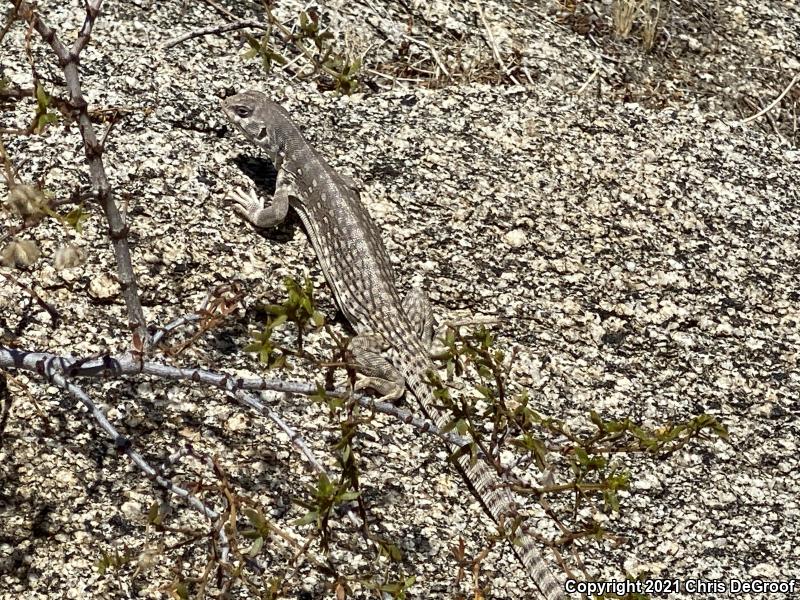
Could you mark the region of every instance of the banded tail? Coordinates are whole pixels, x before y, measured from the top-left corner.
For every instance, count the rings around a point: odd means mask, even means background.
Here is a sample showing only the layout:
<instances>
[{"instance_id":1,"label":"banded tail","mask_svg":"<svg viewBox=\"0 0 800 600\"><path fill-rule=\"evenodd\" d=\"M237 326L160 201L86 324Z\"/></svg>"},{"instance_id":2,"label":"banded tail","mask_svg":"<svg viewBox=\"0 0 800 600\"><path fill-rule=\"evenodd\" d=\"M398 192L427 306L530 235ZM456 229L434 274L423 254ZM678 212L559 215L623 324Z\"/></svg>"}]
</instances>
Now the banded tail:
<instances>
[{"instance_id":1,"label":"banded tail","mask_svg":"<svg viewBox=\"0 0 800 600\"><path fill-rule=\"evenodd\" d=\"M502 523L513 514L514 503L511 494L495 473L484 461L479 459L473 465L469 453L458 457L458 462L468 482L473 488L478 500L496 523ZM546 600L563 600L567 598L562 585L551 571L540 552L538 542L524 531L520 531L517 535L520 546L511 545L515 555ZM431 420L441 429L448 423L448 417L435 407L435 402L429 386L423 379L423 374L435 367L422 353L419 359L401 360L396 365L406 378L407 385L417 399L426 417Z\"/></svg>"}]
</instances>

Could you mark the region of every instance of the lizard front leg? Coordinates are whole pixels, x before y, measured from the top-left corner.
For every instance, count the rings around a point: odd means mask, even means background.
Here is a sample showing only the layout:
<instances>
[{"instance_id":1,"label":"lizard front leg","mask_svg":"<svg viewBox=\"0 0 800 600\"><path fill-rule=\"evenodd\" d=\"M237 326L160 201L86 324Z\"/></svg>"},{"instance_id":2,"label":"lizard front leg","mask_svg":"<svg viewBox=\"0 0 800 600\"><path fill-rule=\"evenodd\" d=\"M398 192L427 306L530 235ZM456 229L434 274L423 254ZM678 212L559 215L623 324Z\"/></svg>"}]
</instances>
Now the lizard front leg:
<instances>
[{"instance_id":1,"label":"lizard front leg","mask_svg":"<svg viewBox=\"0 0 800 600\"><path fill-rule=\"evenodd\" d=\"M296 195L296 190L294 182L285 169L279 169L276 182L276 188L272 200L268 204L251 189L248 193L242 190L234 190L230 195L235 204L235 210L256 227L265 228L278 225L284 221L288 212L290 195Z\"/></svg>"}]
</instances>

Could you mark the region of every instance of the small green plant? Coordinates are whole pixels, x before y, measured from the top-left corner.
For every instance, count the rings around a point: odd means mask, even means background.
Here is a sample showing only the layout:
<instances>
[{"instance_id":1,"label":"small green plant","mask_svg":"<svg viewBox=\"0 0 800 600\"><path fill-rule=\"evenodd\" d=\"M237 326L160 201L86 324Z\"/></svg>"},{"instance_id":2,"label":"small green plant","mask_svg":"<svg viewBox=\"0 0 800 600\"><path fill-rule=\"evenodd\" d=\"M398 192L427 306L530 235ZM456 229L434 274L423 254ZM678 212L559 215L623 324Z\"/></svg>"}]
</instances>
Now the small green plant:
<instances>
[{"instance_id":1,"label":"small green plant","mask_svg":"<svg viewBox=\"0 0 800 600\"><path fill-rule=\"evenodd\" d=\"M80 234L83 230L83 225L89 218L91 214L84 210L83 203L71 210L60 219L66 224Z\"/></svg>"},{"instance_id":2,"label":"small green plant","mask_svg":"<svg viewBox=\"0 0 800 600\"><path fill-rule=\"evenodd\" d=\"M293 41L298 42L306 40L311 40L314 44L319 52L323 52L327 41L334 39L333 34L329 31L320 29L319 16L316 11L307 12L303 10L299 16L299 32L292 36Z\"/></svg>"},{"instance_id":3,"label":"small green plant","mask_svg":"<svg viewBox=\"0 0 800 600\"><path fill-rule=\"evenodd\" d=\"M169 593L170 597L174 598L176 600L190 600L190 593L189 589L187 585L184 581L179 580L173 582L166 587L166 589Z\"/></svg>"},{"instance_id":4,"label":"small green plant","mask_svg":"<svg viewBox=\"0 0 800 600\"><path fill-rule=\"evenodd\" d=\"M389 595L396 600L405 600L407 597L407 592L414 584L416 580L416 577L412 575L396 581L390 581L385 583L363 582L364 587L368 589L372 589Z\"/></svg>"},{"instance_id":5,"label":"small green plant","mask_svg":"<svg viewBox=\"0 0 800 600\"><path fill-rule=\"evenodd\" d=\"M492 456L500 441L501 432L506 428L508 411L505 404L507 368L503 363L506 359L505 353L494 348L494 335L482 325L475 331L462 335L456 328L448 328L444 340L445 350L439 358L444 361L448 379L454 376L462 378L469 367L478 378L472 385L479 395L461 394L455 400L436 373L429 373L429 382L432 386L435 399L452 413L452 420L444 427L445 432L454 430L462 437L469 435L470 442L468 449L474 462L479 449L484 456ZM490 441L485 440L483 422L493 422Z\"/></svg>"},{"instance_id":6,"label":"small green plant","mask_svg":"<svg viewBox=\"0 0 800 600\"><path fill-rule=\"evenodd\" d=\"M319 477L316 487L307 489L310 500L296 499L296 503L307 509L307 513L302 517L294 522L295 526L314 523L320 536L320 544L323 551L327 552L330 544L332 532L330 528L329 523L332 511L339 505L355 500L359 496L358 492L351 490L347 484L333 484L323 472Z\"/></svg>"},{"instance_id":7,"label":"small green plant","mask_svg":"<svg viewBox=\"0 0 800 600\"><path fill-rule=\"evenodd\" d=\"M288 318L284 315L273 318L268 318L261 332L252 335L252 342L245 346L244 351L258 354L260 362L265 365L267 369L274 369L287 368L288 366L286 354L281 347L272 341L272 337L275 329L284 323Z\"/></svg>"},{"instance_id":8,"label":"small green plant","mask_svg":"<svg viewBox=\"0 0 800 600\"><path fill-rule=\"evenodd\" d=\"M270 72L274 64L284 65L289 61L271 47L269 43L271 29L259 39L246 33L246 40L250 48L244 53L243 58L248 60L257 57L261 59L263 68L265 72Z\"/></svg>"},{"instance_id":9,"label":"small green plant","mask_svg":"<svg viewBox=\"0 0 800 600\"><path fill-rule=\"evenodd\" d=\"M100 559L96 562L97 572L101 575L112 569L116 570L121 568L135 560L135 555L126 549L121 553L116 549L111 553L103 552Z\"/></svg>"},{"instance_id":10,"label":"small green plant","mask_svg":"<svg viewBox=\"0 0 800 600\"><path fill-rule=\"evenodd\" d=\"M269 26L267 32L259 39L249 35L246 37L249 48L242 57L246 59L260 58L265 71L269 73L276 64L285 67L295 62L289 59L271 43L275 29L282 35L288 53L298 54L305 58L310 67L308 72L295 74L299 77L319 76L319 85L326 89L334 89L343 94L354 94L359 88L357 76L361 68L361 59L352 60L334 46L335 37L331 31L321 28L319 12L313 10L303 11L299 14L297 28L292 32L275 18L267 4L265 8Z\"/></svg>"},{"instance_id":11,"label":"small green plant","mask_svg":"<svg viewBox=\"0 0 800 600\"><path fill-rule=\"evenodd\" d=\"M324 316L316 308L313 295L313 284L307 276L301 286L294 278L288 277L283 280L287 295L285 302L278 305L273 304L260 307L263 311L267 313L274 319L273 324L281 318L280 324L286 321L293 323L297 326L298 336L298 352L303 350L303 335L307 328L320 329L325 323Z\"/></svg>"},{"instance_id":12,"label":"small green plant","mask_svg":"<svg viewBox=\"0 0 800 600\"><path fill-rule=\"evenodd\" d=\"M243 349L247 352L258 353L260 361L269 368L288 368L287 358L288 354L303 352L303 334L310 327L318 329L324 325L324 317L315 307L313 296L313 285L307 276L302 286L289 276L283 282L287 293L287 299L281 304L277 305L273 304L260 307L263 312L267 314L267 319L261 332L252 335L253 341ZM275 331L287 321L295 324L297 328L298 348L296 352L287 349L273 342L272 337Z\"/></svg>"},{"instance_id":13,"label":"small green plant","mask_svg":"<svg viewBox=\"0 0 800 600\"><path fill-rule=\"evenodd\" d=\"M341 434L339 439L332 449L339 453L338 461L342 470L342 481L347 481L351 489L358 490L358 470L357 463L354 456L352 442L358 432L358 428L362 421L358 420L357 413L348 415L348 418L340 422L340 428Z\"/></svg>"},{"instance_id":14,"label":"small green plant","mask_svg":"<svg viewBox=\"0 0 800 600\"><path fill-rule=\"evenodd\" d=\"M241 532L244 537L254 540L247 554L251 559L260 554L266 542L269 538L272 528L271 524L266 518L260 509L244 508L242 512L250 525L250 528L246 529Z\"/></svg>"},{"instance_id":15,"label":"small green plant","mask_svg":"<svg viewBox=\"0 0 800 600\"><path fill-rule=\"evenodd\" d=\"M456 398L435 373L428 374L433 394L438 404L452 416L444 430L454 430L469 441L450 458L469 452L475 461L478 454L491 460L506 443L519 451L518 467L522 468L531 463L544 473L553 467L547 441L555 437L565 438L568 445L562 447L560 453L571 476L564 482L533 489L526 486L513 486L521 494L569 494L573 495L574 515L581 505L598 503L600 512L610 513L620 510L619 491L629 489L630 476L619 457L626 454L644 453L662 456L671 454L691 442L716 437L727 440L727 430L715 417L705 414L651 428L636 423L629 418L618 420L601 418L597 412L589 411L587 432L575 433L561 421L541 415L531 408L529 393L523 389L510 396L508 377L514 355L508 362L506 354L495 348L494 334L482 327L465 334L449 327L444 339L445 350L439 357L445 364L448 379L453 376L470 380L476 394L458 394ZM572 532L565 537L572 539L606 535L600 525L592 520L574 523ZM512 521L500 535L511 536L520 523ZM486 433L486 423L491 423L490 434Z\"/></svg>"},{"instance_id":16,"label":"small green plant","mask_svg":"<svg viewBox=\"0 0 800 600\"><path fill-rule=\"evenodd\" d=\"M331 69L334 82L334 89L342 94L349 95L356 93L359 88L357 77L362 65L361 60L357 59L351 62L347 61L341 56L332 56L325 64Z\"/></svg>"},{"instance_id":17,"label":"small green plant","mask_svg":"<svg viewBox=\"0 0 800 600\"><path fill-rule=\"evenodd\" d=\"M49 124L57 122L58 118L57 114L50 111L51 98L45 91L42 85L37 82L36 87L36 92L37 110L34 119L33 132L37 134L41 134Z\"/></svg>"},{"instance_id":18,"label":"small green plant","mask_svg":"<svg viewBox=\"0 0 800 600\"><path fill-rule=\"evenodd\" d=\"M287 299L280 308L276 307L271 307L267 310L282 310L287 316L290 322L296 323L300 329L305 329L308 324L312 324L314 328L321 328L324 324L324 318L322 314L316 310L313 297L313 285L310 279L306 277L302 286L291 278L285 278L284 283L288 295Z\"/></svg>"},{"instance_id":19,"label":"small green plant","mask_svg":"<svg viewBox=\"0 0 800 600\"><path fill-rule=\"evenodd\" d=\"M317 384L317 393L310 396L310 399L314 402L326 405L331 415L335 414L344 407L346 403L346 399L338 396L329 396L321 385Z\"/></svg>"}]
</instances>

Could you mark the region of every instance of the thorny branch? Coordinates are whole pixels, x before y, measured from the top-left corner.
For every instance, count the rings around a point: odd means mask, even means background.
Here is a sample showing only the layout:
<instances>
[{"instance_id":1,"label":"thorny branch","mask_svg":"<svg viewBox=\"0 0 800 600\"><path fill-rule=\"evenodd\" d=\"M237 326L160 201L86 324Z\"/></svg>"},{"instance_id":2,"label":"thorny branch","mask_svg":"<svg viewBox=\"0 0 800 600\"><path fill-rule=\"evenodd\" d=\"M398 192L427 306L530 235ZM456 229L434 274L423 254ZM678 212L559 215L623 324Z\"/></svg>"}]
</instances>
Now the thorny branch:
<instances>
[{"instance_id":1,"label":"thorny branch","mask_svg":"<svg viewBox=\"0 0 800 600\"><path fill-rule=\"evenodd\" d=\"M168 49L178 45L190 39L207 35L223 33L246 28L268 30L269 25L253 20L244 20L231 23L226 23L209 26L189 31L185 33L167 40L162 47Z\"/></svg>"},{"instance_id":2,"label":"thorny branch","mask_svg":"<svg viewBox=\"0 0 800 600\"><path fill-rule=\"evenodd\" d=\"M130 353L112 357L75 358L46 353L31 352L0 346L0 369L17 369L37 373L67 391L81 402L111 439L118 450L123 451L144 474L163 488L181 498L192 508L216 522L217 534L221 550L221 560L226 563L229 553L229 547L223 523L218 522L221 515L205 505L187 491L161 475L144 460L132 447L130 441L119 433L85 392L70 380L78 377L115 378L130 374L141 374L157 376L163 379L191 381L223 389L241 404L269 418L289 437L291 443L300 453L315 472L330 479L329 474L298 432L288 425L280 415L268 407L249 390L265 390L312 395L320 392L316 386L255 377L243 378L196 368L178 368L154 362L140 362ZM460 447L468 443L455 433L443 433L431 422L414 416L409 412L388 403L374 401L366 395L357 395L356 399L362 407L393 416L425 433L437 436L446 442ZM345 515L357 529L365 524L348 508ZM326 393L332 396L346 397L352 394L346 390L333 390ZM192 322L191 314L174 322Z\"/></svg>"},{"instance_id":3,"label":"thorny branch","mask_svg":"<svg viewBox=\"0 0 800 600\"><path fill-rule=\"evenodd\" d=\"M88 113L88 104L82 94L79 70L79 55L89 42L94 23L100 13L102 0L86 0L86 17L78 35L71 48L67 49L53 29L49 27L36 11L34 6L27 2L10 2L15 6L18 16L29 24L54 51L64 75L69 96L69 104L74 112L83 141L85 154L90 173L93 194L97 202L102 208L109 226L109 235L115 254L118 275L123 297L127 306L129 325L133 334L132 347L135 352L142 353L150 346L144 314L139 297L137 283L133 273L130 251L127 238L128 225L117 207L102 159L104 148L98 139Z\"/></svg>"},{"instance_id":4,"label":"thorny branch","mask_svg":"<svg viewBox=\"0 0 800 600\"><path fill-rule=\"evenodd\" d=\"M162 475L155 469L137 452L132 447L130 440L120 434L108 420L105 415L82 389L69 381L58 369L55 361L45 361L41 366L43 375L50 381L69 393L83 404L103 431L112 439L115 448L126 455L148 478L154 481L160 486L183 500L193 509L216 523L220 518L220 514L208 507L184 488L176 485ZM224 527L221 523L217 527L217 534L221 549L222 561L226 562L229 549L229 545Z\"/></svg>"},{"instance_id":5,"label":"thorny branch","mask_svg":"<svg viewBox=\"0 0 800 600\"><path fill-rule=\"evenodd\" d=\"M280 417L252 395L239 396L239 392L250 391L269 391L310 396L319 393L318 387L310 384L255 377L239 377L198 368L179 368L151 361L141 362L129 354L88 358L75 358L46 353L25 351L0 345L0 368L21 370L45 374L45 366L64 372L67 377L118 378L124 375L142 374L154 376L167 380L190 381L222 389L235 396L242 404L259 412L276 422L282 429L287 426L279 421ZM425 433L435 436L452 445L460 447L468 443L466 439L452 432L443 432L430 421L415 416L409 411L385 402L379 402L364 394L355 394L355 398L362 407L391 416ZM350 397L351 391L336 389L325 392L332 397ZM305 454L303 448L297 447ZM309 463L316 467L310 459Z\"/></svg>"}]
</instances>

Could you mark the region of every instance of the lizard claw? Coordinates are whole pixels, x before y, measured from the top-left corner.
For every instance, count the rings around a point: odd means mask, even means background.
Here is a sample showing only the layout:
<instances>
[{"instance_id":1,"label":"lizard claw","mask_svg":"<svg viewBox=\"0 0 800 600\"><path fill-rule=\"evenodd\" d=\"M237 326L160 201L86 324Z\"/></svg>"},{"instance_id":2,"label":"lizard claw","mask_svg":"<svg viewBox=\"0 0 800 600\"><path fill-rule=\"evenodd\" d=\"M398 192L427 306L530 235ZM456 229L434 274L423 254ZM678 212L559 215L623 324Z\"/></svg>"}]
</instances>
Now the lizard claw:
<instances>
[{"instance_id":1,"label":"lizard claw","mask_svg":"<svg viewBox=\"0 0 800 600\"><path fill-rule=\"evenodd\" d=\"M279 225L285 218L289 207L288 195L279 189L272 201L266 201L255 193L251 188L248 192L241 190L230 191L229 196L234 201L234 209L249 222L257 227L264 228Z\"/></svg>"},{"instance_id":2,"label":"lizard claw","mask_svg":"<svg viewBox=\"0 0 800 600\"><path fill-rule=\"evenodd\" d=\"M230 198L234 201L235 205L234 207L237 212L249 220L251 220L256 213L263 208L263 202L251 188L248 193L241 189L237 189L229 193Z\"/></svg>"}]
</instances>

